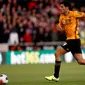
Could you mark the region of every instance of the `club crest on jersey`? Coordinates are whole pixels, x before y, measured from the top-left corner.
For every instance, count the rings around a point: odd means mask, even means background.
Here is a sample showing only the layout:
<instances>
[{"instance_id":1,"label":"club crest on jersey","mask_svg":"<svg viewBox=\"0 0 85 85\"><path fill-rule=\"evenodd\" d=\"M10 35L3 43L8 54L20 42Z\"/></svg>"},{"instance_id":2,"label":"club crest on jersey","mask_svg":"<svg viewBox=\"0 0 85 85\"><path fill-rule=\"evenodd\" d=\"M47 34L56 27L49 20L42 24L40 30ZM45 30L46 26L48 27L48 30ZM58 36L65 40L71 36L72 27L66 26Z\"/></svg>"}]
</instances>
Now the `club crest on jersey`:
<instances>
[{"instance_id":1,"label":"club crest on jersey","mask_svg":"<svg viewBox=\"0 0 85 85\"><path fill-rule=\"evenodd\" d=\"M62 24L65 25L66 24L66 20L62 20Z\"/></svg>"},{"instance_id":2,"label":"club crest on jersey","mask_svg":"<svg viewBox=\"0 0 85 85\"><path fill-rule=\"evenodd\" d=\"M71 22L71 20L69 19L65 20L62 20L62 24L65 25L72 23Z\"/></svg>"}]
</instances>

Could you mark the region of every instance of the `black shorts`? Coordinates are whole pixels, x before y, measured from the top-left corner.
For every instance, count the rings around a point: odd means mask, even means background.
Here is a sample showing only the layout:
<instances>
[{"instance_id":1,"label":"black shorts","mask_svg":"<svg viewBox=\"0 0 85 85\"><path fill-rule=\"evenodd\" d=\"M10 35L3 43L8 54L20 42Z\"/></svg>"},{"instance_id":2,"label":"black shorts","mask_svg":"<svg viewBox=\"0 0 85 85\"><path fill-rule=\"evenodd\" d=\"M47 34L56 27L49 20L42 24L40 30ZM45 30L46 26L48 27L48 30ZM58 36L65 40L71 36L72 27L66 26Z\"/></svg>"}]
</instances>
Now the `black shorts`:
<instances>
[{"instance_id":1,"label":"black shorts","mask_svg":"<svg viewBox=\"0 0 85 85\"><path fill-rule=\"evenodd\" d=\"M68 53L70 50L73 55L76 53L82 53L81 50L81 44L80 39L73 39L69 40L66 40L66 44L65 42L62 46Z\"/></svg>"}]
</instances>

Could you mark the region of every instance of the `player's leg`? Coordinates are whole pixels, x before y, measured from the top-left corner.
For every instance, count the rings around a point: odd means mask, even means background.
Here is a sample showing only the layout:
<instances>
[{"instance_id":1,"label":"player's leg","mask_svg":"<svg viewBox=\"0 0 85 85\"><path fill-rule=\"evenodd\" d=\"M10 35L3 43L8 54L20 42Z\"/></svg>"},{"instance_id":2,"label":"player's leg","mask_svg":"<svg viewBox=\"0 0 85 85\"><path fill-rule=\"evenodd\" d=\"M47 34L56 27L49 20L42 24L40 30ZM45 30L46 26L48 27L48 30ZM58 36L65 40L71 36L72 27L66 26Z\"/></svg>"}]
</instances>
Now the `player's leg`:
<instances>
[{"instance_id":1,"label":"player's leg","mask_svg":"<svg viewBox=\"0 0 85 85\"><path fill-rule=\"evenodd\" d=\"M49 76L44 77L48 80L52 80L57 81L59 80L59 73L61 64L61 60L60 57L67 52L63 47L60 47L56 50L55 55L55 63L54 74L55 75Z\"/></svg>"},{"instance_id":2,"label":"player's leg","mask_svg":"<svg viewBox=\"0 0 85 85\"><path fill-rule=\"evenodd\" d=\"M82 53L75 53L74 56L77 61L80 65L85 65L85 59L83 59Z\"/></svg>"},{"instance_id":3,"label":"player's leg","mask_svg":"<svg viewBox=\"0 0 85 85\"><path fill-rule=\"evenodd\" d=\"M85 59L83 59L81 48L81 44L80 39L74 39L76 40L72 40L68 41L68 44L71 51L74 57L77 61L79 64L84 65L85 65Z\"/></svg>"},{"instance_id":4,"label":"player's leg","mask_svg":"<svg viewBox=\"0 0 85 85\"><path fill-rule=\"evenodd\" d=\"M59 77L59 73L61 64L61 58L60 57L66 53L68 52L62 47L61 47L57 49L55 53L55 66L54 71L54 75L57 79Z\"/></svg>"}]
</instances>

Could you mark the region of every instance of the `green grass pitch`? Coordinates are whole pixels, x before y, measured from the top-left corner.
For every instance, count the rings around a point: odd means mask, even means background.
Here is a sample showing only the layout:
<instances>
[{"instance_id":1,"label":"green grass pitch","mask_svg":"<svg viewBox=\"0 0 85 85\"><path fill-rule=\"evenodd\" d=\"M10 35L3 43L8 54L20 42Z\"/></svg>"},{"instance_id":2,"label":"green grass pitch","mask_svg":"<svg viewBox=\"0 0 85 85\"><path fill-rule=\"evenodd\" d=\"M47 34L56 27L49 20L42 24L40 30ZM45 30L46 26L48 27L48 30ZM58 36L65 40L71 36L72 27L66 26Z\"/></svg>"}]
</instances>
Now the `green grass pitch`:
<instances>
[{"instance_id":1,"label":"green grass pitch","mask_svg":"<svg viewBox=\"0 0 85 85\"><path fill-rule=\"evenodd\" d=\"M35 64L19 65L0 65L0 74L5 73L3 74L7 74L9 79L9 83L6 85L85 85L85 66L83 65L84 66L79 65L76 63L62 63L61 67L60 76L60 81L58 82L49 81L45 80L45 78L44 77L48 75L51 75L53 72L54 68L54 64Z\"/></svg>"}]
</instances>

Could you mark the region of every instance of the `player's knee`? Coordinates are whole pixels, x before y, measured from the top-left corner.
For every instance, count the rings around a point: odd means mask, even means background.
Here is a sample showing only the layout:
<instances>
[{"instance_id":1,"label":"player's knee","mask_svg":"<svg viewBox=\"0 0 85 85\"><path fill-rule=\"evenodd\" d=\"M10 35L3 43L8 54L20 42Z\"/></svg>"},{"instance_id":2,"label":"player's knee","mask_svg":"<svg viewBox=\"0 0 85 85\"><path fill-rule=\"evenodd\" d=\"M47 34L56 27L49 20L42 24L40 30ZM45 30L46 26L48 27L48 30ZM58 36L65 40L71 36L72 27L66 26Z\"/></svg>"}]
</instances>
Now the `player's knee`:
<instances>
[{"instance_id":1,"label":"player's knee","mask_svg":"<svg viewBox=\"0 0 85 85\"><path fill-rule=\"evenodd\" d=\"M55 52L54 54L55 56L55 60L57 61L61 60L60 59L59 55Z\"/></svg>"},{"instance_id":2,"label":"player's knee","mask_svg":"<svg viewBox=\"0 0 85 85\"><path fill-rule=\"evenodd\" d=\"M55 57L56 59L60 58L60 54L61 56L60 52L55 52Z\"/></svg>"},{"instance_id":3,"label":"player's knee","mask_svg":"<svg viewBox=\"0 0 85 85\"><path fill-rule=\"evenodd\" d=\"M60 51L56 51L55 54L56 57L59 56L63 55L62 54Z\"/></svg>"},{"instance_id":4,"label":"player's knee","mask_svg":"<svg viewBox=\"0 0 85 85\"><path fill-rule=\"evenodd\" d=\"M57 57L59 56L59 53L57 52L54 53L56 58Z\"/></svg>"},{"instance_id":5,"label":"player's knee","mask_svg":"<svg viewBox=\"0 0 85 85\"><path fill-rule=\"evenodd\" d=\"M80 66L82 62L81 61L77 61L79 65L80 63Z\"/></svg>"},{"instance_id":6,"label":"player's knee","mask_svg":"<svg viewBox=\"0 0 85 85\"><path fill-rule=\"evenodd\" d=\"M78 60L78 62L77 60L78 64L83 65L81 64L85 64L85 62L82 60Z\"/></svg>"}]
</instances>

